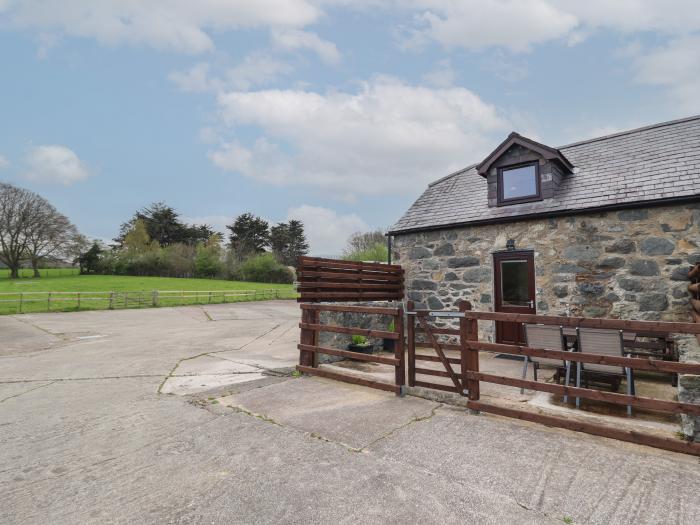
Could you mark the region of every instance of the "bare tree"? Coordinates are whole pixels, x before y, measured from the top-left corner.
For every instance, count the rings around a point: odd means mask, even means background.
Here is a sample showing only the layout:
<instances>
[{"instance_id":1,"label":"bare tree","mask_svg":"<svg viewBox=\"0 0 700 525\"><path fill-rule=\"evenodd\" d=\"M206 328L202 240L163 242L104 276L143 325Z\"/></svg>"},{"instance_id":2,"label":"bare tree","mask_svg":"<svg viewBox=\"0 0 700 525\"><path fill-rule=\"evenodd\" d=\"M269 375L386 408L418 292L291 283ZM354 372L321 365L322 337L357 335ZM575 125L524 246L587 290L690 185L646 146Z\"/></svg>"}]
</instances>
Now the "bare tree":
<instances>
[{"instance_id":1,"label":"bare tree","mask_svg":"<svg viewBox=\"0 0 700 525\"><path fill-rule=\"evenodd\" d=\"M80 241L77 230L66 217L59 213L47 200L32 192L4 183L0 183L0 260L10 268L10 278L18 278L21 265L24 260L30 260L36 276L38 276L38 266L41 261L49 257L58 258L69 256L73 250L73 244Z\"/></svg>"},{"instance_id":2,"label":"bare tree","mask_svg":"<svg viewBox=\"0 0 700 525\"><path fill-rule=\"evenodd\" d=\"M348 239L344 251L344 255L348 256L355 253L371 250L379 244L384 246L386 243L386 239L385 232L380 229L367 232L357 232L352 234Z\"/></svg>"},{"instance_id":3,"label":"bare tree","mask_svg":"<svg viewBox=\"0 0 700 525\"><path fill-rule=\"evenodd\" d=\"M33 227L38 214L40 197L32 192L0 182L0 260L9 267L11 278L18 278L21 263L26 254L28 239L26 234L27 230Z\"/></svg>"},{"instance_id":4,"label":"bare tree","mask_svg":"<svg viewBox=\"0 0 700 525\"><path fill-rule=\"evenodd\" d=\"M71 223L67 217L60 213L46 200L40 197L35 218L25 232L27 240L26 245L26 257L30 262L34 272L34 277L40 277L39 266L45 260L60 260L67 261L73 259L75 252L80 250L75 245L82 244L83 240L75 226Z\"/></svg>"}]
</instances>

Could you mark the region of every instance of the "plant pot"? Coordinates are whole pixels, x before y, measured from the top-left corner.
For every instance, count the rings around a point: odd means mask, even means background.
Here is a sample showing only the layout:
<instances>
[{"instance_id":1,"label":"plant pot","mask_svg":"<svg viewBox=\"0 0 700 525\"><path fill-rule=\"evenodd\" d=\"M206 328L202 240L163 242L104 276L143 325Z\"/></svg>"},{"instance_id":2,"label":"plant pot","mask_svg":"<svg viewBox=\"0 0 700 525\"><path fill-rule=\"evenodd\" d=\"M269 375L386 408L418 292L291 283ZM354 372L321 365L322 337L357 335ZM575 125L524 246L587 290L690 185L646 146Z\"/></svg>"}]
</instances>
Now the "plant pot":
<instances>
[{"instance_id":1,"label":"plant pot","mask_svg":"<svg viewBox=\"0 0 700 525\"><path fill-rule=\"evenodd\" d=\"M364 344L352 344L352 343L348 345L348 350L351 351L361 353L369 354L373 352L373 344L368 343Z\"/></svg>"},{"instance_id":2,"label":"plant pot","mask_svg":"<svg viewBox=\"0 0 700 525\"><path fill-rule=\"evenodd\" d=\"M389 352L394 352L396 340L392 339L383 339L383 350Z\"/></svg>"}]
</instances>

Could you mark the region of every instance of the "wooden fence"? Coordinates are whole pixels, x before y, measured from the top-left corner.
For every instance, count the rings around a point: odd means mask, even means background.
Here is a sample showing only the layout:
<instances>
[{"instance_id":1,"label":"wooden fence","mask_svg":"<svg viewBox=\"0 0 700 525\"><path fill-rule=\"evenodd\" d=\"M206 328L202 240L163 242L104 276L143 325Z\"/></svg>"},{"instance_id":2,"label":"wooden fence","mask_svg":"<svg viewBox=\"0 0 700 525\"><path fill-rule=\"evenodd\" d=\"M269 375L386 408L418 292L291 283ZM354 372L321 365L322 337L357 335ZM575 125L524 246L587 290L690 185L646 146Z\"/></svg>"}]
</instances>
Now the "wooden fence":
<instances>
[{"instance_id":1,"label":"wooden fence","mask_svg":"<svg viewBox=\"0 0 700 525\"><path fill-rule=\"evenodd\" d=\"M190 304L207 304L278 299L294 299L297 295L294 291L277 289L255 289L245 290L184 291L180 290L124 291L38 292L20 292L0 293L0 313L49 312L54 311L137 308L167 306L180 306Z\"/></svg>"},{"instance_id":2,"label":"wooden fence","mask_svg":"<svg viewBox=\"0 0 700 525\"><path fill-rule=\"evenodd\" d=\"M297 268L297 277L300 302L379 301L402 300L404 293L404 271L401 266L378 263L369 263L309 257L299 257Z\"/></svg>"},{"instance_id":3,"label":"wooden fence","mask_svg":"<svg viewBox=\"0 0 700 525\"><path fill-rule=\"evenodd\" d=\"M301 353L297 370L304 373L389 391L401 396L405 382L404 339L404 310L400 307L377 307L350 305L301 304L302 316L299 326L301 330L299 349ZM395 366L394 384L362 378L350 373L344 374L327 370L318 366L318 354L334 355L361 361L379 363ZM371 338L381 338L395 340L394 357L362 353L334 348L320 347L319 342L320 332L328 332L363 336ZM339 326L319 323L321 311L390 316L394 318L394 331L388 331Z\"/></svg>"},{"instance_id":4,"label":"wooden fence","mask_svg":"<svg viewBox=\"0 0 700 525\"><path fill-rule=\"evenodd\" d=\"M550 316L546 315L482 312L472 311L469 302L462 302L459 312L436 312L425 310L408 310L408 385L452 391L468 397L468 407L471 409L596 435L700 456L700 444L597 424L492 404L480 399L480 381L518 388L522 388L559 395L630 406L667 413L700 416L700 405L610 392L593 389L559 385L479 372L479 352L484 352L555 359L570 362L603 364L641 370L700 375L700 364L671 362L648 358L637 358L562 351L478 341L478 321L498 321L541 324L568 327L597 328L643 332L678 333L700 334L700 324ZM427 321L435 316L459 318L459 330L433 327ZM417 374L450 378L453 385L444 385L416 379ZM416 361L442 362L444 370L433 370L416 367ZM440 335L458 336L459 344L440 342ZM436 355L416 354L416 348L432 348ZM446 357L444 350L460 350L460 358ZM424 337L428 341L416 342L416 332ZM452 365L460 366L456 371Z\"/></svg>"}]
</instances>

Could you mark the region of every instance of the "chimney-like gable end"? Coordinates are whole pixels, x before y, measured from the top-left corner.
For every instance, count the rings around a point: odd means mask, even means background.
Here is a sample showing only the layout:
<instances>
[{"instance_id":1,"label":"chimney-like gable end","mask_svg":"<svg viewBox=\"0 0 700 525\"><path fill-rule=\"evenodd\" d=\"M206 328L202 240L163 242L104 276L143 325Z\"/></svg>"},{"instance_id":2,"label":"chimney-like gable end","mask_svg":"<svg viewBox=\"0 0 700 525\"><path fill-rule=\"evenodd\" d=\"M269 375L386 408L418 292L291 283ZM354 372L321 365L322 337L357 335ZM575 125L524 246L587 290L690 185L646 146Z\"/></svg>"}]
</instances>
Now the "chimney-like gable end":
<instances>
[{"instance_id":1,"label":"chimney-like gable end","mask_svg":"<svg viewBox=\"0 0 700 525\"><path fill-rule=\"evenodd\" d=\"M519 145L526 149L530 150L547 160L558 164L565 173L572 173L574 166L559 150L542 144L522 136L512 131L507 138L476 167L477 171L481 176L487 178L489 171L496 161L514 145Z\"/></svg>"}]
</instances>

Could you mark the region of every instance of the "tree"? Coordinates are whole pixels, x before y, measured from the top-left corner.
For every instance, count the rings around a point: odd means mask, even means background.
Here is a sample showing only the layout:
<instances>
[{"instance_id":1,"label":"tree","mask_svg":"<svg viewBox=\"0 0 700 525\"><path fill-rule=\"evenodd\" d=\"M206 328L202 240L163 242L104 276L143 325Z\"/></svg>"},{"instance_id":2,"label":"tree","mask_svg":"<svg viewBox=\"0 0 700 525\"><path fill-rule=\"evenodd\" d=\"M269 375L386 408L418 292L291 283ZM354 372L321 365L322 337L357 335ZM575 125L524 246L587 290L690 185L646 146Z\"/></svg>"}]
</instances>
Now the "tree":
<instances>
[{"instance_id":1,"label":"tree","mask_svg":"<svg viewBox=\"0 0 700 525\"><path fill-rule=\"evenodd\" d=\"M386 244L386 239L385 232L380 229L367 232L358 232L354 233L348 238L344 252L345 256L355 253L372 249L378 244Z\"/></svg>"},{"instance_id":2,"label":"tree","mask_svg":"<svg viewBox=\"0 0 700 525\"><path fill-rule=\"evenodd\" d=\"M350 236L343 254L343 258L347 260L362 261L369 261L388 262L388 251L385 234L382 230L376 230L368 232L356 232Z\"/></svg>"},{"instance_id":3,"label":"tree","mask_svg":"<svg viewBox=\"0 0 700 525\"><path fill-rule=\"evenodd\" d=\"M4 183L0 183L0 261L9 267L11 278L18 278L22 261L26 258L29 239L27 233L35 229L41 219L42 211L48 203L45 199L32 192Z\"/></svg>"},{"instance_id":4,"label":"tree","mask_svg":"<svg viewBox=\"0 0 700 525\"><path fill-rule=\"evenodd\" d=\"M195 260L195 272L197 277L215 277L222 273L223 267L222 260L221 239L219 234L214 234L205 242L201 243L197 246L197 250Z\"/></svg>"},{"instance_id":5,"label":"tree","mask_svg":"<svg viewBox=\"0 0 700 525\"><path fill-rule=\"evenodd\" d=\"M162 247L170 246L179 243L194 245L207 240L214 232L209 225L189 225L181 221L179 215L175 209L162 202L157 202L137 211L131 219L121 225L119 236L113 240L121 247L124 243L124 239L127 233L132 230L136 221L142 221L150 238L155 241Z\"/></svg>"},{"instance_id":6,"label":"tree","mask_svg":"<svg viewBox=\"0 0 700 525\"><path fill-rule=\"evenodd\" d=\"M273 253L279 262L288 266L292 266L296 264L297 257L308 254L309 246L304 231L304 227L302 222L297 220L291 220L287 223L280 223L270 229L270 246Z\"/></svg>"},{"instance_id":7,"label":"tree","mask_svg":"<svg viewBox=\"0 0 700 525\"><path fill-rule=\"evenodd\" d=\"M100 258L104 250L101 247L97 241L94 241L90 249L78 256L77 261L79 265L81 274L86 273L92 273L97 269Z\"/></svg>"},{"instance_id":8,"label":"tree","mask_svg":"<svg viewBox=\"0 0 700 525\"><path fill-rule=\"evenodd\" d=\"M132 227L125 235L123 241L123 248L128 252L134 254L146 253L159 247L157 241L151 239L147 231L146 225L144 221L139 219L134 222Z\"/></svg>"},{"instance_id":9,"label":"tree","mask_svg":"<svg viewBox=\"0 0 700 525\"><path fill-rule=\"evenodd\" d=\"M243 260L255 254L263 253L270 242L270 234L268 224L266 221L249 213L239 215L231 225L225 227L231 232L229 238L231 248L239 260Z\"/></svg>"},{"instance_id":10,"label":"tree","mask_svg":"<svg viewBox=\"0 0 700 525\"><path fill-rule=\"evenodd\" d=\"M80 236L76 227L71 223L67 217L60 213L46 200L39 199L34 219L25 231L26 239L26 256L29 260L33 269L34 277L40 277L39 268L41 262L50 259L72 260L71 255L80 249L75 247L85 240Z\"/></svg>"}]
</instances>

